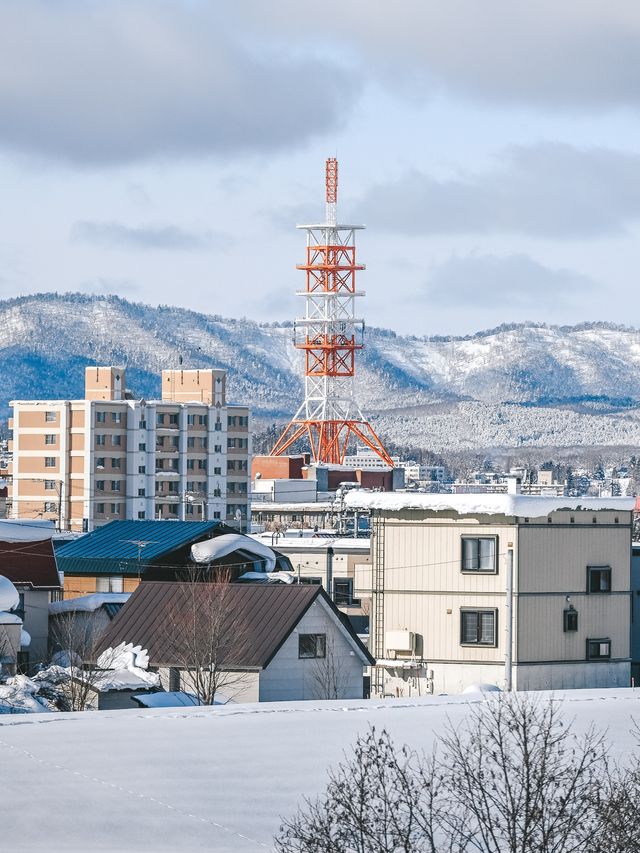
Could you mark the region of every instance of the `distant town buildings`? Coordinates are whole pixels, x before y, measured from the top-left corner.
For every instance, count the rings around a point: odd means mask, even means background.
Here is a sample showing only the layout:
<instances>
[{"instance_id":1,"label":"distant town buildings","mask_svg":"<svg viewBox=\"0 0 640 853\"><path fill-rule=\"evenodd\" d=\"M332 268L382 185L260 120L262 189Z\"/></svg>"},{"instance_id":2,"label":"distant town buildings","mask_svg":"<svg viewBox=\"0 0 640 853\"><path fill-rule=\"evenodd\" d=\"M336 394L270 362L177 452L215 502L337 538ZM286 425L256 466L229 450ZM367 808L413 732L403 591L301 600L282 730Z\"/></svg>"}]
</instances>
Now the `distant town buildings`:
<instances>
[{"instance_id":1,"label":"distant town buildings","mask_svg":"<svg viewBox=\"0 0 640 853\"><path fill-rule=\"evenodd\" d=\"M226 373L221 370L163 370L161 399L157 400L136 399L127 391L123 367L86 367L84 400L12 401L13 415L8 425L13 437L8 446L14 455L6 470L9 482L8 517L21 519L52 518L61 529L88 531L111 520L164 519L220 520L244 531L249 517L249 480L251 445L249 408L226 403Z\"/></svg>"}]
</instances>

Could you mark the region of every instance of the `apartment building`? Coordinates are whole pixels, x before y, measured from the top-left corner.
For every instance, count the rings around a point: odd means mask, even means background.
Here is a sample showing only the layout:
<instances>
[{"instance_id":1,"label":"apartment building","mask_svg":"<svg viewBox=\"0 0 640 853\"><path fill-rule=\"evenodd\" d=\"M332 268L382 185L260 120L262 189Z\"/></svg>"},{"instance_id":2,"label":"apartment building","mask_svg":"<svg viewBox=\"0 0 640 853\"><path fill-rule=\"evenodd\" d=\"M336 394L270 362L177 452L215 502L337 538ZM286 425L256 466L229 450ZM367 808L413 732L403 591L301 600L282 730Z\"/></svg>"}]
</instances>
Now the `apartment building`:
<instances>
[{"instance_id":1,"label":"apartment building","mask_svg":"<svg viewBox=\"0 0 640 853\"><path fill-rule=\"evenodd\" d=\"M249 408L226 403L226 372L221 370L163 370L160 400L133 399L125 384L125 369L111 366L85 368L85 396L83 400L12 401L13 415L9 422L13 457L9 467L9 518L52 518L61 529L88 530L113 520L151 519L220 520L245 531L250 512L248 507L251 442Z\"/></svg>"},{"instance_id":2,"label":"apartment building","mask_svg":"<svg viewBox=\"0 0 640 853\"><path fill-rule=\"evenodd\" d=\"M350 509L372 512L372 571L356 571L355 596L372 595L371 651L378 661L371 693L401 696L446 692L457 693L477 682L521 690L630 686L632 604L631 595L631 547L633 498L576 498L509 495L465 495L389 494L355 491L346 496Z\"/></svg>"}]
</instances>

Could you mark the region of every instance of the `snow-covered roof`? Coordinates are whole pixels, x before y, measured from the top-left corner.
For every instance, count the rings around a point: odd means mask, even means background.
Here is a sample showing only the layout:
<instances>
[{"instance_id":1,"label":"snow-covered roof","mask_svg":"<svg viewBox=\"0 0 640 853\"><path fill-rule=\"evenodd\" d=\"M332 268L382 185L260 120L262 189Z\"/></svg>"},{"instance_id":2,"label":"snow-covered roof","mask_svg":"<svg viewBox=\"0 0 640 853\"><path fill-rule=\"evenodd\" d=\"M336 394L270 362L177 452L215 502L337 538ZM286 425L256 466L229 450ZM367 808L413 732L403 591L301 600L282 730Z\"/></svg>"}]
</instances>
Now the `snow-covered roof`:
<instances>
[{"instance_id":1,"label":"snow-covered roof","mask_svg":"<svg viewBox=\"0 0 640 853\"><path fill-rule=\"evenodd\" d=\"M7 542L40 541L47 539L51 539L56 530L53 521L45 520L40 520L2 519L0 522L0 541Z\"/></svg>"},{"instance_id":2,"label":"snow-covered roof","mask_svg":"<svg viewBox=\"0 0 640 853\"><path fill-rule=\"evenodd\" d=\"M93 612L106 604L124 604L129 598L132 593L96 593L56 602L52 602L49 606L49 613L54 614L70 612Z\"/></svg>"},{"instance_id":3,"label":"snow-covered roof","mask_svg":"<svg viewBox=\"0 0 640 853\"><path fill-rule=\"evenodd\" d=\"M0 574L0 610L7 611L13 610L19 606L20 598L18 593L13 583L7 578Z\"/></svg>"},{"instance_id":4,"label":"snow-covered roof","mask_svg":"<svg viewBox=\"0 0 640 853\"><path fill-rule=\"evenodd\" d=\"M96 679L91 685L99 692L105 692L113 690L140 690L157 688L159 685L159 677L157 673L147 672L139 668L129 669L105 670L103 675Z\"/></svg>"},{"instance_id":5,"label":"snow-covered roof","mask_svg":"<svg viewBox=\"0 0 640 853\"><path fill-rule=\"evenodd\" d=\"M254 501L252 504L252 511L277 512L285 512L289 513L304 512L327 512L331 510L332 505L329 501L285 503L266 501Z\"/></svg>"},{"instance_id":6,"label":"snow-covered roof","mask_svg":"<svg viewBox=\"0 0 640 853\"><path fill-rule=\"evenodd\" d=\"M339 551L341 549L368 552L370 548L370 541L368 537L356 538L332 537L299 537L291 536L279 537L275 536L273 546L276 551L285 549L291 551L324 550L329 547ZM256 537L259 541L271 541L271 534L267 534L264 538Z\"/></svg>"},{"instance_id":7,"label":"snow-covered roof","mask_svg":"<svg viewBox=\"0 0 640 853\"><path fill-rule=\"evenodd\" d=\"M376 509L389 511L414 510L422 510L434 512L452 511L460 515L499 515L535 518L544 517L555 511L564 510L595 512L603 510L622 511L632 511L635 506L635 498L556 497L500 494L429 494L409 492L373 492L362 490L354 490L345 497L346 506L351 509Z\"/></svg>"},{"instance_id":8,"label":"snow-covered roof","mask_svg":"<svg viewBox=\"0 0 640 853\"><path fill-rule=\"evenodd\" d=\"M141 706L148 708L168 708L175 707L196 706L200 704L197 698L194 694L183 691L159 691L151 693L147 693L140 695L135 695L131 698ZM213 704L227 704L220 702L216 702Z\"/></svg>"}]
</instances>

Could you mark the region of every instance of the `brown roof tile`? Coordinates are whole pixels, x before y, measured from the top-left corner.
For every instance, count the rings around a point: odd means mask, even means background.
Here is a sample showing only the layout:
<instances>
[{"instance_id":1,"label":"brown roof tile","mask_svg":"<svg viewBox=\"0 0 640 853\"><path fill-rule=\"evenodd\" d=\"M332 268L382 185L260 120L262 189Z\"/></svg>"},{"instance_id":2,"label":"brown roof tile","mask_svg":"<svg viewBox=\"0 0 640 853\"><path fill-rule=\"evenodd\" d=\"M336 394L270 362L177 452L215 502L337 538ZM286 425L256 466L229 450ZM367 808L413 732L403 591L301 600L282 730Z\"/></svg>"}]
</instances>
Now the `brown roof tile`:
<instances>
[{"instance_id":1,"label":"brown roof tile","mask_svg":"<svg viewBox=\"0 0 640 853\"><path fill-rule=\"evenodd\" d=\"M13 584L29 584L35 588L60 588L60 582L51 538L39 541L13 542L0 541L0 575L7 577Z\"/></svg>"}]
</instances>

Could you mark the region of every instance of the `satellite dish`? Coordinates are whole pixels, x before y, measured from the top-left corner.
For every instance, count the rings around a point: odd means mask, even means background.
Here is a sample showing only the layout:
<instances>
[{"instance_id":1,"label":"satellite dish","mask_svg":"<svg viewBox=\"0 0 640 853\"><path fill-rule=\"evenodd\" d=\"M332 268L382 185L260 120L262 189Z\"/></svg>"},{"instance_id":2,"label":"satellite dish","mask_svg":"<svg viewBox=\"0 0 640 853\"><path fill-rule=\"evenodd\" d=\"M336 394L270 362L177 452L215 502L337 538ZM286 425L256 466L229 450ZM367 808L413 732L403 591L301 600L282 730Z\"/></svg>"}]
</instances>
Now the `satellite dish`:
<instances>
[{"instance_id":1,"label":"satellite dish","mask_svg":"<svg viewBox=\"0 0 640 853\"><path fill-rule=\"evenodd\" d=\"M261 472L257 472L255 476L255 478L256 480L261 479L262 475Z\"/></svg>"}]
</instances>

